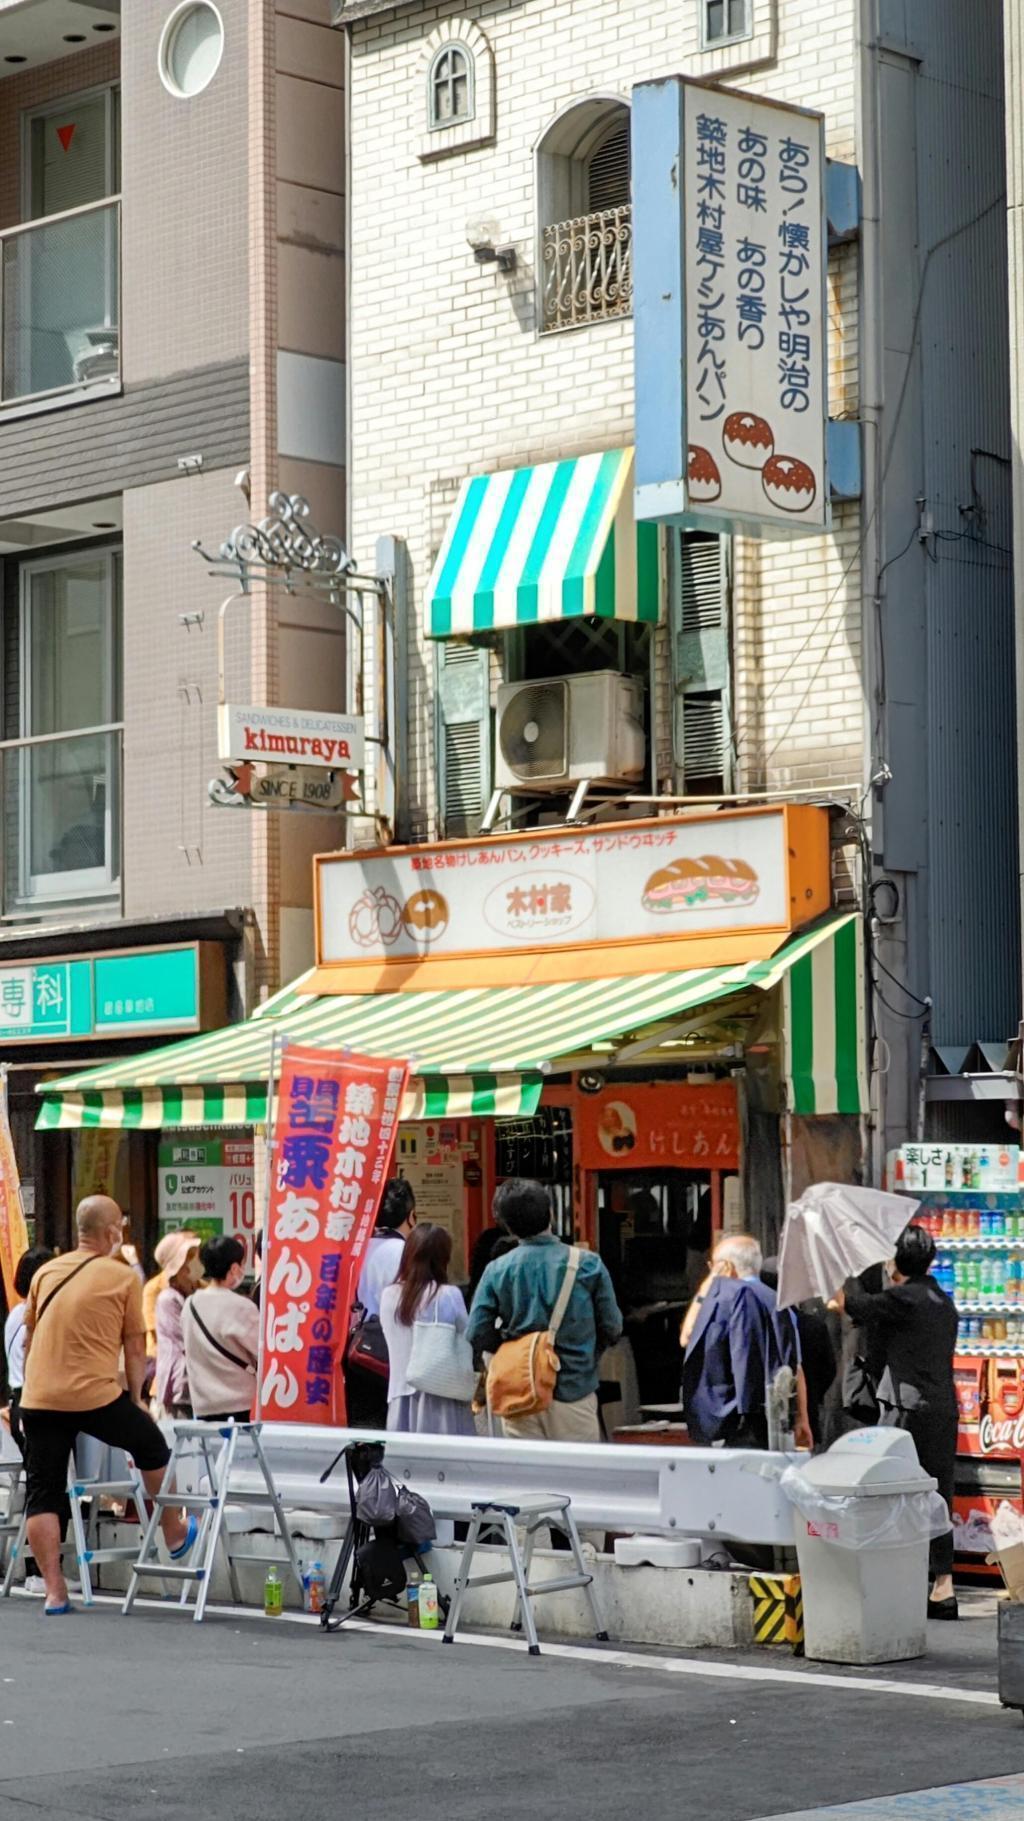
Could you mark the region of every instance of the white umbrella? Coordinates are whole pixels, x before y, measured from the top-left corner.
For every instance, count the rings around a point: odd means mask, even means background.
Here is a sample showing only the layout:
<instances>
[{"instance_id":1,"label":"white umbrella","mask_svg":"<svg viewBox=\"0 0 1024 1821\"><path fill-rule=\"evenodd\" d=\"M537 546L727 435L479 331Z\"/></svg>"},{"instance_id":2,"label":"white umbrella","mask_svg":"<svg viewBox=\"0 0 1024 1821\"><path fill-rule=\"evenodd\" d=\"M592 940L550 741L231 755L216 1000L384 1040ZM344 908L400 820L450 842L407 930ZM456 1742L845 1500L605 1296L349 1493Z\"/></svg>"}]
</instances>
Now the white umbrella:
<instances>
[{"instance_id":1,"label":"white umbrella","mask_svg":"<svg viewBox=\"0 0 1024 1821\"><path fill-rule=\"evenodd\" d=\"M782 1309L813 1297L831 1298L847 1279L892 1257L896 1239L915 1215L920 1204L904 1196L838 1183L827 1182L812 1185L787 1209L780 1249L778 1303Z\"/></svg>"}]
</instances>

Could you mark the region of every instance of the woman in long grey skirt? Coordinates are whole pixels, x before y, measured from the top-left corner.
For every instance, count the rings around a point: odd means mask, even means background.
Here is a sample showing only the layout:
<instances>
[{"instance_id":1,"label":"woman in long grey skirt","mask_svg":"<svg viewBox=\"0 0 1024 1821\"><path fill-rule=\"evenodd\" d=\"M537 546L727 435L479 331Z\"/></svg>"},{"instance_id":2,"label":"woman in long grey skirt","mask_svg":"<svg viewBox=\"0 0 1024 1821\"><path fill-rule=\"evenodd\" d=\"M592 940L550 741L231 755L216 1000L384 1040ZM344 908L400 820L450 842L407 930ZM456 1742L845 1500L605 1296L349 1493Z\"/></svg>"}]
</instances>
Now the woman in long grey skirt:
<instances>
[{"instance_id":1,"label":"woman in long grey skirt","mask_svg":"<svg viewBox=\"0 0 1024 1821\"><path fill-rule=\"evenodd\" d=\"M469 1320L461 1290L447 1282L452 1248L451 1234L439 1226L418 1225L407 1238L398 1277L382 1294L380 1316L388 1349L390 1370L387 1427L392 1431L438 1434L476 1435L470 1404L413 1389L406 1378L413 1346L414 1325L418 1319L453 1325L458 1333L464 1333Z\"/></svg>"}]
</instances>

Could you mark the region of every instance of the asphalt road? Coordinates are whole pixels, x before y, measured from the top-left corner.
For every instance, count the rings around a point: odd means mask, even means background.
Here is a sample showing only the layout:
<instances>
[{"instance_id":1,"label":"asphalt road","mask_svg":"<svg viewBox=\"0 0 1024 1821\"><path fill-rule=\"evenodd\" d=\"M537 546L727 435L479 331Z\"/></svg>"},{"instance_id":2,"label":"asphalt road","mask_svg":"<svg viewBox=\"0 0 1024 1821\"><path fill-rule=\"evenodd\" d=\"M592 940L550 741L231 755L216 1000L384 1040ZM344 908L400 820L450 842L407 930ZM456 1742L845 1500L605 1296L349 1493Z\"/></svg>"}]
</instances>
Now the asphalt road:
<instances>
[{"instance_id":1,"label":"asphalt road","mask_svg":"<svg viewBox=\"0 0 1024 1821\"><path fill-rule=\"evenodd\" d=\"M734 1821L826 1811L838 1821L837 1804L868 1803L850 1821L1016 1816L1024 1814L1024 1725L994 1704L994 1625L989 1601L965 1625L947 1628L926 1661L878 1671L832 1671L763 1651L739 1658L673 1658L637 1651L602 1660L601 1647L573 1647L532 1661L506 1639L442 1647L438 1638L378 1629L325 1638L308 1622L213 1616L200 1628L168 1609L142 1608L128 1621L107 1605L61 1621L44 1619L38 1602L17 1598L0 1606L0 1821L190 1821L207 1814L229 1821L335 1821L355 1804L374 1821L524 1821L540 1814L600 1821L630 1817ZM899 1793L967 1783L972 1789L893 1801ZM986 1789L975 1780L1009 1777L1013 1784Z\"/></svg>"}]
</instances>

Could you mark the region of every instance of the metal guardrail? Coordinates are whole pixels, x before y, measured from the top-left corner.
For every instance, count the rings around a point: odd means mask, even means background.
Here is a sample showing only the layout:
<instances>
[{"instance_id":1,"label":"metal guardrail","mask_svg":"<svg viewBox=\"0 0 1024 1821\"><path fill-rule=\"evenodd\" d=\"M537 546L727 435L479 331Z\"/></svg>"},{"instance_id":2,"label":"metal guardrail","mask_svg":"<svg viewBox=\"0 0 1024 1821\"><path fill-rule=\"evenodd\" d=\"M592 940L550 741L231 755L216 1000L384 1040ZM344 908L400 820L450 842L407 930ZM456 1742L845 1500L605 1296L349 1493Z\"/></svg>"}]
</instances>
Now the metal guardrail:
<instances>
[{"instance_id":1,"label":"metal guardrail","mask_svg":"<svg viewBox=\"0 0 1024 1821\"><path fill-rule=\"evenodd\" d=\"M424 1495L440 1517L467 1515L474 1501L493 1496L544 1492L568 1494L579 1527L655 1535L719 1537L741 1543L793 1544L793 1514L775 1476L790 1461L787 1455L712 1449L574 1444L560 1447L551 1443L369 1432L303 1425L264 1424L262 1441L276 1487L286 1507L348 1512L348 1497L343 1462L325 1485L320 1475L347 1441L383 1440L389 1472ZM257 1476L238 1464L231 1484L234 1496L258 1493Z\"/></svg>"}]
</instances>

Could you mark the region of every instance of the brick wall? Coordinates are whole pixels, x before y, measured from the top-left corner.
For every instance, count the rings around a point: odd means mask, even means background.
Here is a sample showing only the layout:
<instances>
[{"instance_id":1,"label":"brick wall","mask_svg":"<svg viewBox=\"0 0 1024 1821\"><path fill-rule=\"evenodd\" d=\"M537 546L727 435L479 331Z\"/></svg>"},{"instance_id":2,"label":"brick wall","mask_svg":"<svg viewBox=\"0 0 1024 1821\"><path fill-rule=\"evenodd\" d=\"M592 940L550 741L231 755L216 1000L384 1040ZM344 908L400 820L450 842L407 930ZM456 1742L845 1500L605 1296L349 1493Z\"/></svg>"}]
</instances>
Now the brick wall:
<instances>
[{"instance_id":1,"label":"brick wall","mask_svg":"<svg viewBox=\"0 0 1024 1821\"><path fill-rule=\"evenodd\" d=\"M736 84L825 111L830 156L855 158L855 10L850 0L824 13L808 0L786 0L775 21L769 0L756 0L756 42L711 56L699 53L697 0L623 8L611 0L533 0L529 7L485 0L472 13L495 53L497 126L494 143L422 163L426 41L440 21L459 16L452 6L426 6L353 24L351 69L351 362L352 548L364 566L380 533L395 533L409 542L415 626L421 622L424 590L455 487L467 473L622 445L632 440L632 321L612 322L539 338L535 331L535 149L553 119L571 104L592 95L627 97L633 83L668 73L725 74ZM860 775L862 763L857 509L843 508L832 535L780 544L739 541L736 556L735 716L739 729L739 784L821 782ZM832 411L851 414L857 403L856 247L833 255L830 290ZM434 825L432 653L417 631L410 664L410 774L414 825ZM468 220L493 217L517 250L518 270L510 279L474 263L465 237ZM668 708L664 651L658 663L662 720ZM659 728L659 770L664 766L667 729Z\"/></svg>"}]
</instances>

